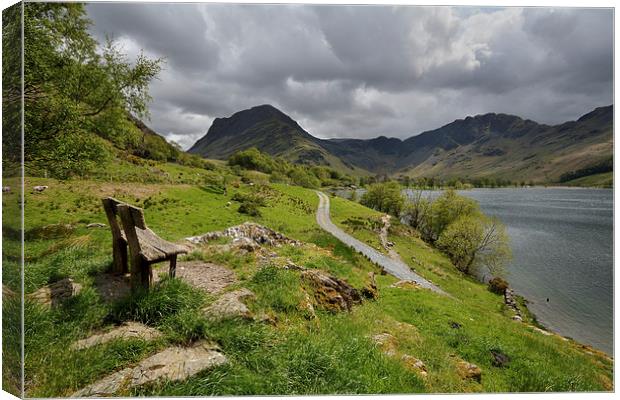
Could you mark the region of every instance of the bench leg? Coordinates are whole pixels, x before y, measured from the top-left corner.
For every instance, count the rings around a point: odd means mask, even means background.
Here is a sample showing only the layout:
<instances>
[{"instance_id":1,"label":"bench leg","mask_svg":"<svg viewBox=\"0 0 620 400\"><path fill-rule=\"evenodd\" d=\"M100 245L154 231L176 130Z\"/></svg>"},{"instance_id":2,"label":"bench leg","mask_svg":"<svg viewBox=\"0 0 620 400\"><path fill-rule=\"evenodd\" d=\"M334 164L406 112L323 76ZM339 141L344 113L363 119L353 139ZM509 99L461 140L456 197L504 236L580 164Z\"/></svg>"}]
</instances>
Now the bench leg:
<instances>
[{"instance_id":1,"label":"bench leg","mask_svg":"<svg viewBox=\"0 0 620 400\"><path fill-rule=\"evenodd\" d=\"M177 255L176 254L171 257L170 261L169 274L170 278L175 278L176 272Z\"/></svg>"},{"instance_id":2,"label":"bench leg","mask_svg":"<svg viewBox=\"0 0 620 400\"><path fill-rule=\"evenodd\" d=\"M113 242L113 272L119 274L123 274L127 273L128 269L128 252L127 243L121 240L118 240Z\"/></svg>"},{"instance_id":3,"label":"bench leg","mask_svg":"<svg viewBox=\"0 0 620 400\"><path fill-rule=\"evenodd\" d=\"M150 289L152 278L152 270L151 265L142 259L143 258L139 256L133 258L132 267L131 278L131 282L132 290L135 290L139 288L146 290Z\"/></svg>"}]
</instances>

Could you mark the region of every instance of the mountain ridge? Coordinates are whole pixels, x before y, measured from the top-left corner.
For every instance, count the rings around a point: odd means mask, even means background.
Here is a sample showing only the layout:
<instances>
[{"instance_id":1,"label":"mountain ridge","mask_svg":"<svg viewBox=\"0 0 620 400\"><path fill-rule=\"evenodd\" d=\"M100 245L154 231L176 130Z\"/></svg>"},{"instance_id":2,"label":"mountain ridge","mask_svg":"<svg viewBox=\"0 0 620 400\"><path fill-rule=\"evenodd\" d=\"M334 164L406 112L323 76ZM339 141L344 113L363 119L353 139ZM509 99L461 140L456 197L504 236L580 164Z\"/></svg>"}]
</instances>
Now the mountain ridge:
<instances>
[{"instance_id":1,"label":"mountain ridge","mask_svg":"<svg viewBox=\"0 0 620 400\"><path fill-rule=\"evenodd\" d=\"M579 119L555 125L540 124L532 120L505 113L486 113L455 120L436 129L426 131L405 139L384 136L368 139L342 138L323 139L312 136L290 117L271 105L265 104L237 112L226 118L216 118L206 134L191 147L189 152L212 158L225 159L235 152L254 147L273 156L278 156L300 164L326 165L354 174L370 174L407 175L413 177L470 178L487 176L536 180L542 182L556 182L562 174L599 163L613 154L613 105L599 107L583 115Z\"/></svg>"}]
</instances>

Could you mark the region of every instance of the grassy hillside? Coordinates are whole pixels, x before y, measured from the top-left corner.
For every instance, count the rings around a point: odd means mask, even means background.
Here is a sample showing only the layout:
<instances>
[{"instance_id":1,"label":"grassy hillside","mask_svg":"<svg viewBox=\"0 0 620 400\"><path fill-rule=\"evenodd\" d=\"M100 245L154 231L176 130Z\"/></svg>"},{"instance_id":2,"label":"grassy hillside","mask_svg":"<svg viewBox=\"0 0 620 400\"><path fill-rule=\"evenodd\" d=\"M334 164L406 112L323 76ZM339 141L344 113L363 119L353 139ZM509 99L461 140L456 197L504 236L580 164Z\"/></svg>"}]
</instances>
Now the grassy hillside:
<instances>
[{"instance_id":1,"label":"grassy hillside","mask_svg":"<svg viewBox=\"0 0 620 400\"><path fill-rule=\"evenodd\" d=\"M611 389L613 362L594 351L554 335L546 336L533 328L532 321L514 322L501 297L488 291L485 286L460 274L441 253L428 247L412 230L396 224L389 234L402 258L421 274L451 293L452 299L425 290L390 287L397 279L380 273L376 267L320 229L314 220L318 198L313 190L281 184L249 185L232 176L221 192L195 178L209 171L168 164L154 167L127 165L123 176L134 176L134 184L117 181L26 178L26 248L25 289L28 294L48 283L68 276L85 287L76 297L49 310L28 299L26 303L26 396L65 396L107 374L129 366L170 345L206 338L217 343L231 362L181 382L171 382L135 389L123 395L200 395L461 392L484 391L574 391ZM253 313L272 315L276 325L238 320L211 322L198 310L215 299L178 280L159 283L148 295L128 301L103 302L95 289L96 276L109 268L111 261L110 230L86 228L89 222L107 223L99 199L107 194L144 208L148 225L165 239L176 240L252 220L309 244L269 249L305 268L325 270L361 289L367 282L367 272L377 272L378 298L336 315L317 308L317 319L309 319L300 302L301 274L272 265L260 266L256 255L205 249L183 259L206 260L223 265L234 271L240 281L231 288L248 287L258 296L249 305ZM86 350L72 350L68 344L114 323L134 319L162 330L163 336L155 341L118 340ZM344 199L332 199L332 218L355 236L377 247L376 221L380 214ZM9 216L17 215L18 195L14 191L3 196L5 244L3 284L17 290L18 265L16 261L18 220ZM235 195L259 192L266 199L259 218L238 213ZM460 359L476 364L483 370L481 382L460 378L457 367ZM383 332L394 336L394 355L389 355L370 338ZM401 356L410 355L423 361L429 373L425 378L407 367ZM494 366L491 350L510 356L510 364L502 367ZM32 185L49 185L44 193L32 193ZM13 300L4 301L5 318ZM19 186L15 180L5 180L4 185ZM362 224L350 224L351 220L366 221Z\"/></svg>"}]
</instances>

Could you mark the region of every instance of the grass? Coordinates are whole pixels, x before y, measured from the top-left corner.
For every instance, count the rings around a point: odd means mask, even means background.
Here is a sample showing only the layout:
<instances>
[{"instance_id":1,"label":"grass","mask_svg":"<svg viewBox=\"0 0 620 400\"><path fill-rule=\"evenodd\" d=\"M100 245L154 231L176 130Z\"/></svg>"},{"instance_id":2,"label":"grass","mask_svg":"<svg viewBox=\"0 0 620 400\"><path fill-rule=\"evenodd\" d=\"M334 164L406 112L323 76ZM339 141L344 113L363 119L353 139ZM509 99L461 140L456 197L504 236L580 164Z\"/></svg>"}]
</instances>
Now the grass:
<instances>
[{"instance_id":1,"label":"grass","mask_svg":"<svg viewBox=\"0 0 620 400\"><path fill-rule=\"evenodd\" d=\"M327 271L360 288L366 284L368 271L380 272L364 258L321 230L314 220L318 199L315 191L282 184L244 184L233 179L223 186L179 181L128 184L93 180L60 181L27 177L25 186L48 185L49 189L42 193L26 192L25 293L30 293L50 282L69 276L84 287L76 297L51 310L27 300L26 305L26 395L30 397L66 396L105 375L131 365L168 346L204 340L216 342L230 363L181 382L165 382L120 393L126 395L168 395L323 394L501 391L561 391L610 390L613 363L598 355L586 353L578 344L534 331L529 325L513 322L500 297L488 291L485 286L460 274L441 253L429 247L407 229L395 223L389 237L405 262L452 294L454 298L443 297L428 291L391 288L396 278L378 274L379 298L355 307L351 313L332 314L319 308L315 320L299 305L304 297L299 272L270 266L260 267L254 254L241 255L225 251L199 251L184 257L218 263L232 268L240 282L229 289L247 287L257 295L248 305L256 315L270 315L277 321L276 325L238 320L210 321L200 310L216 299L178 280L162 280L152 291L111 303L104 302L94 288L94 277L111 266L110 230L85 227L91 222L107 223L98 199L109 194L144 208L148 226L167 240L176 240L252 220L309 244L274 248L278 256L303 266ZM130 319L158 328L164 335L155 341L116 341L78 352L67 345L99 330ZM332 220L360 239L380 249L375 223L381 214L346 200L332 198ZM4 195L3 282L8 288L19 289L17 192ZM18 308L5 300L3 310L5 344L3 354L9 361L18 356L5 339L20 336L12 329ZM261 196L260 218L239 214L233 196ZM386 331L396 337L398 357L387 357L371 340L372 335ZM478 364L483 370L482 383L460 379L455 364L461 359ZM430 374L424 379L404 366L399 357L405 353L424 361ZM510 364L505 368L493 367L490 350L498 350L510 356ZM185 177L203 171L169 166L161 166ZM4 367L5 386L18 378ZM451 328L455 321L461 328Z\"/></svg>"}]
</instances>

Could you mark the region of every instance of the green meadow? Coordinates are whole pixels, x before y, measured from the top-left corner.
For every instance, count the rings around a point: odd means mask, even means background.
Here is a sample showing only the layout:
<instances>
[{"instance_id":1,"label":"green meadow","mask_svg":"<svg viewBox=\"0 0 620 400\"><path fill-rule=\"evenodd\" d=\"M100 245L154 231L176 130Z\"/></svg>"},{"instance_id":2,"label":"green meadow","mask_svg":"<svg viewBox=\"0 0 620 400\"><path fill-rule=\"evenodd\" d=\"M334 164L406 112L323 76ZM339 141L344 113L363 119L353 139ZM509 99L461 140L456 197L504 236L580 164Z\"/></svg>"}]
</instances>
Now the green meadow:
<instances>
[{"instance_id":1,"label":"green meadow","mask_svg":"<svg viewBox=\"0 0 620 400\"><path fill-rule=\"evenodd\" d=\"M156 183L150 177L129 183L104 180L26 178L25 203L25 367L26 395L30 397L64 397L104 376L131 365L173 344L187 345L203 338L217 344L230 362L180 382L163 382L130 390L120 395L213 395L361 393L603 391L612 390L613 362L599 353L556 335L544 335L535 329L535 322L527 316L523 323L514 321L501 296L491 293L486 286L460 273L443 254L424 243L413 229L394 222L388 235L403 260L419 273L451 294L449 298L426 290L390 287L396 280L319 228L314 218L318 200L315 190L284 184L244 182L229 170L225 183L216 185L190 180L206 170L160 163L156 168L169 174ZM174 241L252 220L307 244L269 249L303 267L326 271L361 289L370 271L377 273L378 299L365 301L350 312L333 313L317 308L313 319L300 307L302 282L298 271L260 265L253 253L196 251L180 259L210 261L232 269L240 280L228 289L250 288L257 297L248 303L254 315L271 315L277 324L232 319L214 323L200 311L216 299L178 279L163 279L150 291L106 304L93 287L97 275L109 269L112 261L110 228L87 228L87 223L107 223L99 199L110 195L145 209L147 224L163 238ZM331 197L332 221L354 236L380 250L378 231L381 214L351 201ZM158 329L164 334L154 341L118 340L83 350L72 350L68 344L122 321L138 321ZM18 235L18 192L3 195L5 245L3 284L16 292L19 288ZM49 283L68 277L83 286L80 293L56 307L46 308L28 298L28 294ZM240 195L258 195L265 200L255 218L238 212ZM478 365L483 373L480 382L460 377L456 363L462 360ZM6 322L18 320L16 299L4 300L5 339L19 332L10 330ZM371 336L387 332L394 337L396 354L387 355ZM406 367L402 355L414 356L426 365L427 377ZM506 365L496 366L491 352L501 352L511 359ZM18 381L5 362L4 379L5 388ZM43 193L33 193L32 186L49 185ZM6 344L4 357L17 357ZM18 188L18 181L10 179L3 184ZM132 173L144 177L136 167Z\"/></svg>"}]
</instances>

